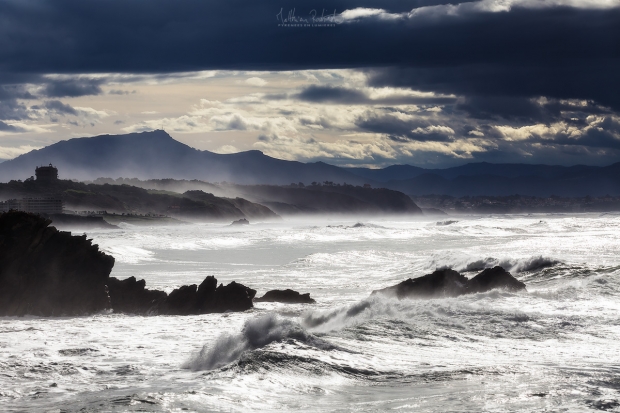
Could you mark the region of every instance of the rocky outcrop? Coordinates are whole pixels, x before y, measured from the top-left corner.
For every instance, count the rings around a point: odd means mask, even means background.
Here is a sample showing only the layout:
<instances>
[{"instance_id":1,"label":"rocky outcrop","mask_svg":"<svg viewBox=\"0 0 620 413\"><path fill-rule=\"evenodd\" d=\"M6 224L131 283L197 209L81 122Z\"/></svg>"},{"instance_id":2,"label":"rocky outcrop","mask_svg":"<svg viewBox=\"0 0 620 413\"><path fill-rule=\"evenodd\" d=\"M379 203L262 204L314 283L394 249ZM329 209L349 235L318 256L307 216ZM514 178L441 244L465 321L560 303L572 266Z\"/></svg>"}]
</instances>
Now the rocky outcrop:
<instances>
[{"instance_id":1,"label":"rocky outcrop","mask_svg":"<svg viewBox=\"0 0 620 413\"><path fill-rule=\"evenodd\" d=\"M304 303L308 304L317 303L314 299L310 298L310 293L300 294L299 292L289 289L285 290L270 290L263 296L254 300L256 302L271 302L290 303L294 304L299 303Z\"/></svg>"},{"instance_id":2,"label":"rocky outcrop","mask_svg":"<svg viewBox=\"0 0 620 413\"><path fill-rule=\"evenodd\" d=\"M38 315L43 316L82 315L109 310L122 313L147 315L162 314L189 315L231 311L243 311L251 308L256 291L233 281L229 285L217 284L217 280L210 275L199 285L183 286L169 293L147 289L145 281L131 277L122 281L109 276L114 264L114 258L102 252L84 236L73 236L68 232L62 232L50 226L51 221L36 215L12 211L0 215L0 316Z\"/></svg>"},{"instance_id":3,"label":"rocky outcrop","mask_svg":"<svg viewBox=\"0 0 620 413\"><path fill-rule=\"evenodd\" d=\"M157 314L160 307L166 300L168 296L164 291L146 289L146 284L145 280L137 280L133 276L124 280L119 280L114 277L109 277L107 284L110 301L110 306L114 312L133 314L140 314L144 315Z\"/></svg>"},{"instance_id":4,"label":"rocky outcrop","mask_svg":"<svg viewBox=\"0 0 620 413\"><path fill-rule=\"evenodd\" d=\"M198 286L194 284L181 286L168 294L162 291L145 289L146 285L144 280L136 280L134 276L124 280L119 280L113 277L108 280L108 287L112 311L120 313L150 315L192 315L224 312L229 311L244 311L252 308L252 300L257 292L233 281L229 284L217 286L217 281L213 276L209 276Z\"/></svg>"},{"instance_id":5,"label":"rocky outcrop","mask_svg":"<svg viewBox=\"0 0 620 413\"><path fill-rule=\"evenodd\" d=\"M522 282L519 281L501 267L497 266L492 268L487 268L470 280L467 285L470 293L480 293L489 291L493 289L504 289L510 291L526 290L526 285Z\"/></svg>"},{"instance_id":6,"label":"rocky outcrop","mask_svg":"<svg viewBox=\"0 0 620 413\"><path fill-rule=\"evenodd\" d=\"M493 289L503 289L511 291L525 290L525 284L514 278L510 273L505 271L502 267L497 266L493 268L486 269L471 279L451 269L445 269L439 270L421 277L406 280L396 285L379 290L373 291L373 294L382 294L396 297L400 299L405 298L427 298L454 297L466 294L487 292Z\"/></svg>"},{"instance_id":7,"label":"rocky outcrop","mask_svg":"<svg viewBox=\"0 0 620 413\"><path fill-rule=\"evenodd\" d=\"M11 211L0 215L0 315L21 316L26 314L44 316L79 315L94 313L109 308L110 304L105 285L114 264L114 258L101 252L85 235L73 236L68 232L62 232L50 226L51 221L35 215L22 212Z\"/></svg>"},{"instance_id":8,"label":"rocky outcrop","mask_svg":"<svg viewBox=\"0 0 620 413\"><path fill-rule=\"evenodd\" d=\"M230 225L231 226L239 226L248 225L250 224L248 220L244 218L237 220L232 222Z\"/></svg>"},{"instance_id":9,"label":"rocky outcrop","mask_svg":"<svg viewBox=\"0 0 620 413\"><path fill-rule=\"evenodd\" d=\"M244 311L253 307L252 301L256 293L256 291L234 281L227 285L221 284L217 287L217 280L213 276L209 276L198 286L194 285L184 286L172 291L167 298L158 309L158 314L186 315L212 313L219 313L229 311Z\"/></svg>"}]
</instances>

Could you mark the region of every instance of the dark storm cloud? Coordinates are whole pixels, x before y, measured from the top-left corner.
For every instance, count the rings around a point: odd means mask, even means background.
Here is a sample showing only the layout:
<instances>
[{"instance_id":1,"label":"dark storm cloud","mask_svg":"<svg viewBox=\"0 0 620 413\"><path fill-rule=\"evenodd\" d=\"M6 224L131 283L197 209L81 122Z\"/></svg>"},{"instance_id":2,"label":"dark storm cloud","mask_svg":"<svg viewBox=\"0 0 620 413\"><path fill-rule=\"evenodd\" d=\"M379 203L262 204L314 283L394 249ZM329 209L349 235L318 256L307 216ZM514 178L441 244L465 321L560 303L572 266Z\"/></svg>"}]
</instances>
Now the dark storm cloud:
<instances>
[{"instance_id":1,"label":"dark storm cloud","mask_svg":"<svg viewBox=\"0 0 620 413\"><path fill-rule=\"evenodd\" d=\"M490 120L503 120L534 123L541 121L547 121L549 117L545 112L543 106L532 99L528 98L505 96L492 96L488 97L474 96L460 98L456 104L454 109L466 112L471 117L475 119Z\"/></svg>"},{"instance_id":2,"label":"dark storm cloud","mask_svg":"<svg viewBox=\"0 0 620 413\"><path fill-rule=\"evenodd\" d=\"M108 94L117 95L126 95L136 93L136 91L135 90L131 91L121 90L115 89L113 89L108 91Z\"/></svg>"},{"instance_id":3,"label":"dark storm cloud","mask_svg":"<svg viewBox=\"0 0 620 413\"><path fill-rule=\"evenodd\" d=\"M27 107L22 103L17 100L19 99L30 99L34 98L26 88L24 85L4 85L0 84L0 120L21 120L29 118ZM9 131L5 125L4 131Z\"/></svg>"},{"instance_id":4,"label":"dark storm cloud","mask_svg":"<svg viewBox=\"0 0 620 413\"><path fill-rule=\"evenodd\" d=\"M374 101L363 91L342 87L311 86L293 94L267 95L265 99L291 99L320 104L443 104L441 120L405 120L386 111L359 118L355 125L361 130L385 135L396 141L431 141L448 142L466 137L469 131L479 131L497 143L497 149L475 154L477 160L515 160L515 151L532 154L535 158L561 161L596 147L615 155L618 133L614 118L620 110L620 8L591 9L559 6L549 7L542 1L529 8L517 5L496 13L453 1L417 0L336 0L322 5L313 0L290 2L236 0L220 1L186 0L182 3L166 0L91 0L0 0L0 120L27 119L27 109L20 100L39 98L50 99L102 94L102 87L110 78L87 78L88 73L130 73L131 82L148 73L161 80L185 76L181 72L217 69L246 70L287 70L349 68L365 70L369 77L368 85L378 87L393 86L459 97L427 99L397 96ZM327 28L279 28L276 16L281 10L286 14L293 9L298 17L309 18L312 9L340 12L360 7L379 8L391 13L404 13L416 9L416 13L398 18L369 17L356 19ZM551 124L558 121L584 130L579 137L565 135L534 137L529 141L506 143L493 125ZM222 129L247 130L242 118L232 118ZM455 3L452 9L421 7ZM594 127L591 115L606 117ZM314 125L318 120L302 118L299 122ZM38 85L31 93L19 85ZM50 73L66 75L62 77L46 77Z\"/></svg>"},{"instance_id":5,"label":"dark storm cloud","mask_svg":"<svg viewBox=\"0 0 620 413\"><path fill-rule=\"evenodd\" d=\"M76 79L49 80L43 89L42 94L47 97L76 97L92 95L98 95L102 93L101 84L105 81L102 79L88 79L78 78Z\"/></svg>"},{"instance_id":6,"label":"dark storm cloud","mask_svg":"<svg viewBox=\"0 0 620 413\"><path fill-rule=\"evenodd\" d=\"M69 78L60 80L47 77L37 74L22 74L10 76L0 76L0 120L25 120L32 119L27 106L23 101L52 97L74 97L97 94L101 93L100 85L104 83L105 79L93 79L82 77ZM30 109L46 109L58 114L78 115L75 109L57 100L45 101L42 105L33 105ZM4 129L4 131L20 132L24 130L18 128ZM10 83L12 82L24 82L22 83Z\"/></svg>"},{"instance_id":7,"label":"dark storm cloud","mask_svg":"<svg viewBox=\"0 0 620 413\"><path fill-rule=\"evenodd\" d=\"M576 136L570 136L565 133L559 133L555 135L550 139L546 137L535 134L529 142L555 146L559 145L576 146L581 146L587 148L596 148L620 150L620 122L610 117L606 117L587 128L585 128L583 134Z\"/></svg>"},{"instance_id":8,"label":"dark storm cloud","mask_svg":"<svg viewBox=\"0 0 620 413\"><path fill-rule=\"evenodd\" d=\"M65 104L58 100L52 100L50 101L46 101L42 106L46 109L55 113L63 115L70 115L77 116L78 114L77 110L71 106L67 104Z\"/></svg>"},{"instance_id":9,"label":"dark storm cloud","mask_svg":"<svg viewBox=\"0 0 620 413\"><path fill-rule=\"evenodd\" d=\"M292 97L303 101L319 103L335 103L352 104L365 103L369 100L366 94L358 90L340 87L324 86L311 85L303 90L298 94Z\"/></svg>"},{"instance_id":10,"label":"dark storm cloud","mask_svg":"<svg viewBox=\"0 0 620 413\"><path fill-rule=\"evenodd\" d=\"M22 132L23 130L24 129L11 125L10 125L2 121L0 121L0 131L7 132Z\"/></svg>"},{"instance_id":11,"label":"dark storm cloud","mask_svg":"<svg viewBox=\"0 0 620 413\"><path fill-rule=\"evenodd\" d=\"M432 141L447 142L453 139L452 128L439 126L430 124L428 121L420 119L403 119L391 114L368 113L364 116L359 117L355 123L357 127L364 131L386 135L392 140L399 142L416 141Z\"/></svg>"},{"instance_id":12,"label":"dark storm cloud","mask_svg":"<svg viewBox=\"0 0 620 413\"><path fill-rule=\"evenodd\" d=\"M289 98L308 102L317 103L346 104L346 105L359 104L374 104L397 105L404 105L408 104L415 105L433 105L453 103L456 98L446 97L435 97L433 96L425 97L394 95L372 100L365 92L355 89L343 87L312 85L305 88L298 93L280 97L283 98ZM275 99L274 94L270 98Z\"/></svg>"},{"instance_id":13,"label":"dark storm cloud","mask_svg":"<svg viewBox=\"0 0 620 413\"><path fill-rule=\"evenodd\" d=\"M6 100L0 100L0 120L19 120L28 119L29 117L26 106L16 100L12 99L8 99Z\"/></svg>"},{"instance_id":14,"label":"dark storm cloud","mask_svg":"<svg viewBox=\"0 0 620 413\"><path fill-rule=\"evenodd\" d=\"M156 0L147 2L126 0L90 1L69 0L47 1L43 0L17 1L0 1L0 73L82 73L95 72L166 73L207 69L285 70L290 69L387 67L372 72L371 84L410 87L416 89L463 96L488 96L573 98L594 100L603 105L620 108L620 79L615 74L620 72L620 9L590 10L565 7L528 8L513 6L510 11L494 12L474 10L445 13L442 9L398 19L365 18L327 28L278 28L276 16L281 9L286 13L294 8L297 16L308 18L311 9L344 11L359 7L382 8L392 13L406 12L424 6L455 2L439 1L421 1L337 0L321 6L310 0L296 2L231 0L226 2L184 1L181 7L176 1ZM100 84L94 81L80 83L59 81L48 85L44 91L49 98L101 93ZM319 98L311 93L306 98Z\"/></svg>"},{"instance_id":15,"label":"dark storm cloud","mask_svg":"<svg viewBox=\"0 0 620 413\"><path fill-rule=\"evenodd\" d=\"M20 84L10 85L4 85L0 84L0 100L30 99L33 99L34 97L27 89L26 91L25 85Z\"/></svg>"}]
</instances>

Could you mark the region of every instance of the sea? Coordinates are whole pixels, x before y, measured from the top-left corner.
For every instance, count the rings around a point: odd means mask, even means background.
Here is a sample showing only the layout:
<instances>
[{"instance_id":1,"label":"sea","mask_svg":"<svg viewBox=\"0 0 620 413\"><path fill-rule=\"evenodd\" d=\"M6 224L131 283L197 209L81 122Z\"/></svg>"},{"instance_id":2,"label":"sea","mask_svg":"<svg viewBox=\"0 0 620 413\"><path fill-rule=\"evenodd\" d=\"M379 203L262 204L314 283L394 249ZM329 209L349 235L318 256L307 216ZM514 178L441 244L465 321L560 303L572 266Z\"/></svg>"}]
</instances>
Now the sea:
<instances>
[{"instance_id":1,"label":"sea","mask_svg":"<svg viewBox=\"0 0 620 413\"><path fill-rule=\"evenodd\" d=\"M230 226L221 223L145 227L122 223L120 230L90 230L86 235L117 260L111 276L145 279L148 287L169 291L186 284L198 284L209 274L226 284L234 280L257 290L260 297L268 290L289 288L312 295L317 304L258 303L247 312L185 316L140 316L106 313L80 317L0 317L0 412L272 412L307 411L326 412L559 412L620 411L620 214L602 214L539 214L443 217L425 219L320 217ZM448 266L471 278L484 268L502 266L527 285L527 291L509 292L500 290L451 298L400 300L370 294L374 291Z\"/></svg>"}]
</instances>

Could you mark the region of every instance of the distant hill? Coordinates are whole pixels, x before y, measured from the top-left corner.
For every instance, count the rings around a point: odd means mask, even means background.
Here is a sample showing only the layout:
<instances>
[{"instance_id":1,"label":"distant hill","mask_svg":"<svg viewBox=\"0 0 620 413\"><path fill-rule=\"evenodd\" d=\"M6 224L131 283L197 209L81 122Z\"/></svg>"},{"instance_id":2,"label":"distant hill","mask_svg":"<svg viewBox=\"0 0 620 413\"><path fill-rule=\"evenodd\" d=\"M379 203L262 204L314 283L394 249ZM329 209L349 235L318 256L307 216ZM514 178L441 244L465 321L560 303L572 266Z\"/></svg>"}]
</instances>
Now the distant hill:
<instances>
[{"instance_id":1,"label":"distant hill","mask_svg":"<svg viewBox=\"0 0 620 413\"><path fill-rule=\"evenodd\" d=\"M547 197L553 195L568 197L616 195L620 195L620 162L606 167L557 167L541 168L540 175L529 174L514 177L489 174L471 175L459 175L450 179L434 173L426 173L410 179L383 183L383 186L400 191L412 196L418 196L432 194L458 196L476 196L480 195L495 196L505 196L517 194L530 196Z\"/></svg>"},{"instance_id":2,"label":"distant hill","mask_svg":"<svg viewBox=\"0 0 620 413\"><path fill-rule=\"evenodd\" d=\"M349 214L395 214L422 215L421 209L414 203L410 197L400 192L384 188L367 188L350 185L312 185L303 187L293 186L254 185L235 185L230 184L221 186L222 190L236 194L260 204L266 205L280 215L326 213Z\"/></svg>"},{"instance_id":3,"label":"distant hill","mask_svg":"<svg viewBox=\"0 0 620 413\"><path fill-rule=\"evenodd\" d=\"M116 178L121 177L145 179L169 178L180 179L199 179L214 182L227 181L245 184L288 184L301 181L305 183L320 182L328 180L356 184L366 183L365 179L345 170L322 162L312 163L305 163L275 159L265 155L259 151L250 151L231 154L219 154L195 149L175 140L163 130L150 132L136 133L124 135L105 135L87 138L77 138L59 142L39 150L35 150L0 164L0 181L6 182L12 179L25 179L33 175L35 166L51 164L58 168L61 179L93 180L100 177Z\"/></svg>"},{"instance_id":4,"label":"distant hill","mask_svg":"<svg viewBox=\"0 0 620 413\"><path fill-rule=\"evenodd\" d=\"M198 190L179 193L155 190L148 190L130 185L88 184L66 180L59 180L51 183L44 183L36 181L12 182L4 184L0 183L0 199L57 196L62 198L68 210L89 211L105 211L109 213L154 214L161 214L183 219L212 222L221 221L229 221L243 218L263 220L270 220L279 219L278 215L266 207L241 198L231 199L219 197Z\"/></svg>"},{"instance_id":5,"label":"distant hill","mask_svg":"<svg viewBox=\"0 0 620 413\"><path fill-rule=\"evenodd\" d=\"M373 181L383 182L408 180L423 175L434 175L448 179L453 179L460 176L482 176L482 175L512 178L531 176L537 176L547 178L556 178L566 175L575 174L579 175L596 171L602 169L599 167L582 165L578 165L569 167L554 165L528 164L496 164L485 162L471 163L461 166L442 169L428 169L407 165L395 165L380 169L356 168L345 168L349 171L360 176Z\"/></svg>"},{"instance_id":6,"label":"distant hill","mask_svg":"<svg viewBox=\"0 0 620 413\"><path fill-rule=\"evenodd\" d=\"M604 167L578 165L570 167L551 165L473 163L447 169L427 169L409 165L395 165L381 169L355 168L342 168L321 162L305 163L272 158L259 151L250 151L233 154L219 154L195 149L175 140L163 131L69 139L0 163L0 182L27 178L34 174L34 167L51 163L58 167L61 179L94 180L98 178L137 178L143 180L160 179L158 186L166 186L165 179L217 182L225 181L245 185L285 185L301 182L308 186L311 182L323 183L352 184L359 187L369 183L373 188L382 187L416 196L432 194L457 196L476 195L501 196L517 194L532 196L583 196L620 195L620 163ZM187 188L210 190L207 183L199 189L188 181Z\"/></svg>"}]
</instances>

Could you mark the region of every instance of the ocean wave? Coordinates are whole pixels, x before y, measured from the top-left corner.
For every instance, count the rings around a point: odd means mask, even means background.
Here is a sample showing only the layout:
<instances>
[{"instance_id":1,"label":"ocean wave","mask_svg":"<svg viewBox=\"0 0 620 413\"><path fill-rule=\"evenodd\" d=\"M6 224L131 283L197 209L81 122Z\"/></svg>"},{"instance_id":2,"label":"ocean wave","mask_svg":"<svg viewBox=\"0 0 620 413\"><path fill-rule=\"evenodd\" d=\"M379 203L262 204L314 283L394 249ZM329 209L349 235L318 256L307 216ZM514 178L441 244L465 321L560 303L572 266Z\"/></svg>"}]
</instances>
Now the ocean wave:
<instances>
[{"instance_id":1,"label":"ocean wave","mask_svg":"<svg viewBox=\"0 0 620 413\"><path fill-rule=\"evenodd\" d=\"M263 316L250 319L245 324L240 334L233 335L225 334L218 337L213 345L205 345L199 353L194 356L184 364L183 368L194 370L213 370L228 364L238 359L246 352L264 347L272 343L288 340L294 340L309 346L325 350L331 350L337 347L311 334L299 324L291 320L281 318L273 314L268 314Z\"/></svg>"},{"instance_id":2,"label":"ocean wave","mask_svg":"<svg viewBox=\"0 0 620 413\"><path fill-rule=\"evenodd\" d=\"M365 228L386 229L388 228L386 227L375 224L358 222L352 225L328 225L327 228L336 229L350 229Z\"/></svg>"},{"instance_id":3,"label":"ocean wave","mask_svg":"<svg viewBox=\"0 0 620 413\"><path fill-rule=\"evenodd\" d=\"M456 220L448 220L446 221L440 221L435 224L438 226L445 226L449 225L460 222Z\"/></svg>"},{"instance_id":4,"label":"ocean wave","mask_svg":"<svg viewBox=\"0 0 620 413\"><path fill-rule=\"evenodd\" d=\"M500 259L492 257L487 257L479 259L475 259L467 258L461 259L456 262L439 264L437 257L431 263L430 268L439 270L449 268L461 272L470 272L481 271L487 268L492 268L496 266L500 266L512 273L534 272L545 268L554 266L563 263L560 260L553 258L540 255L521 258L504 258Z\"/></svg>"},{"instance_id":5,"label":"ocean wave","mask_svg":"<svg viewBox=\"0 0 620 413\"><path fill-rule=\"evenodd\" d=\"M356 367L348 364L346 360L335 360L331 358L323 360L318 356L293 354L297 352L298 348L286 348L285 351L274 351L263 349L243 353L237 360L221 369L220 372L225 374L230 373L236 374L243 371L243 374L266 371L272 372L277 371L291 375L324 375L334 373L346 377L354 379L374 379L387 374L396 375L399 373L391 372L382 372L367 368Z\"/></svg>"}]
</instances>

